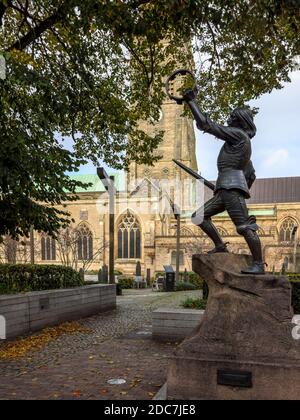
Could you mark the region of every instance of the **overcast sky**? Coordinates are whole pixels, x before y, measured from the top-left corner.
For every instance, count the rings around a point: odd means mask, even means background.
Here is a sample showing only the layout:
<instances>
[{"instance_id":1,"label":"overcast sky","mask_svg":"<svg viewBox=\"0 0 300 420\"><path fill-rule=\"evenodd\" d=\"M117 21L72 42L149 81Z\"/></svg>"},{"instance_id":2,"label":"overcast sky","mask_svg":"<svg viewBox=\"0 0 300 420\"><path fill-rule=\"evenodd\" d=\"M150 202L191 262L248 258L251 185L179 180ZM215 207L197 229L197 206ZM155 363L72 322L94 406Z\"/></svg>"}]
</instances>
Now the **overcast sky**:
<instances>
[{"instance_id":1,"label":"overcast sky","mask_svg":"<svg viewBox=\"0 0 300 420\"><path fill-rule=\"evenodd\" d=\"M263 96L259 99L250 103L251 106L255 106L260 108L259 114L256 117L256 123L258 130L256 137L252 140L253 150L253 161L257 174L257 178L295 176L300 176L300 71L291 74L292 82L288 84L282 89ZM196 134L197 140L197 156L199 169L204 177L211 180L215 180L217 176L217 168L216 164L219 151L222 146L223 142L214 138L213 136L203 133L197 130ZM94 165L90 164L82 167L80 173L85 174L90 174L95 173Z\"/></svg>"},{"instance_id":2,"label":"overcast sky","mask_svg":"<svg viewBox=\"0 0 300 420\"><path fill-rule=\"evenodd\" d=\"M255 106L260 108L259 114L256 116L257 134L252 141L253 155L252 159L257 173L258 178L294 176L300 176L300 71L291 75L292 82L288 84L281 90L274 91L270 94L263 95L260 99L250 103L251 106ZM199 169L204 177L211 180L216 179L217 175L216 159L223 142L214 138L213 136L203 133L197 130L197 156Z\"/></svg>"}]
</instances>

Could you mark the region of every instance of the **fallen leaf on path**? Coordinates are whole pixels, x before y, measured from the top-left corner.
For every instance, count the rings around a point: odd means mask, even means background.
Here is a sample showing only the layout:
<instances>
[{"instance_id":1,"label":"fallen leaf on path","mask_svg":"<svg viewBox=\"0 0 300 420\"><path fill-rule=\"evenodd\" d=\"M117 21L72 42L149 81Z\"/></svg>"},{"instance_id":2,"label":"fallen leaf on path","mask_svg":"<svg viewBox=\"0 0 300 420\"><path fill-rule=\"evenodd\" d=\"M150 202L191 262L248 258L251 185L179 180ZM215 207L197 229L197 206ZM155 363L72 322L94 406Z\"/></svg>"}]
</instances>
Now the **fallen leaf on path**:
<instances>
[{"instance_id":1,"label":"fallen leaf on path","mask_svg":"<svg viewBox=\"0 0 300 420\"><path fill-rule=\"evenodd\" d=\"M46 328L39 333L23 338L18 339L13 342L5 344L0 350L0 359L15 359L24 357L27 354L34 351L35 352L41 350L45 347L52 341L57 339L63 335L71 335L79 333L87 333L91 331L85 328L78 322L68 322L57 326L56 327ZM32 360L30 357L29 361Z\"/></svg>"},{"instance_id":2,"label":"fallen leaf on path","mask_svg":"<svg viewBox=\"0 0 300 420\"><path fill-rule=\"evenodd\" d=\"M76 390L71 394L76 397L81 397L82 395L82 391L80 390Z\"/></svg>"}]
</instances>

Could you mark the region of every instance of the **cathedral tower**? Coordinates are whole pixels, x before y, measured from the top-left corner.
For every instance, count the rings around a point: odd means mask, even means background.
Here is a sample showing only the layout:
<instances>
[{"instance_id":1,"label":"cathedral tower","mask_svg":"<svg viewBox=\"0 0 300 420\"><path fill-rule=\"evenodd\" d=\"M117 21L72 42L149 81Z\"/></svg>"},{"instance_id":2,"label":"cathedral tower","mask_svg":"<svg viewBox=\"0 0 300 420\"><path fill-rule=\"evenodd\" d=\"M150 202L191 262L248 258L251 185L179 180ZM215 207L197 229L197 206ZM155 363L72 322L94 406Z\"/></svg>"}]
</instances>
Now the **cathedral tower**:
<instances>
[{"instance_id":1,"label":"cathedral tower","mask_svg":"<svg viewBox=\"0 0 300 420\"><path fill-rule=\"evenodd\" d=\"M164 138L157 151L162 157L154 166L140 165L134 163L130 164L129 179L131 181L143 180L145 178L157 180L168 179L186 179L187 175L174 164L173 159L177 159L197 172L196 147L196 141L193 123L193 119L189 116L183 115L185 107L177 105L175 101L171 100L166 96L161 109L160 120L155 126L149 123L142 121L140 123L140 129L152 136L155 131L164 131ZM174 81L170 88L176 91L178 82Z\"/></svg>"},{"instance_id":2,"label":"cathedral tower","mask_svg":"<svg viewBox=\"0 0 300 420\"><path fill-rule=\"evenodd\" d=\"M178 105L173 101L166 99L162 106L161 115L161 119L155 127L145 122L140 122L140 128L148 134L152 134L155 129L164 131L164 138L159 147L158 153L163 157L153 167L144 165L139 165L132 163L130 167L130 177L136 179L150 178L158 180L168 178L185 177L184 173L180 174L182 171L178 169L172 160L176 159L181 161L188 166L197 171L196 150L196 143L193 120L187 116L183 116L183 107Z\"/></svg>"}]
</instances>

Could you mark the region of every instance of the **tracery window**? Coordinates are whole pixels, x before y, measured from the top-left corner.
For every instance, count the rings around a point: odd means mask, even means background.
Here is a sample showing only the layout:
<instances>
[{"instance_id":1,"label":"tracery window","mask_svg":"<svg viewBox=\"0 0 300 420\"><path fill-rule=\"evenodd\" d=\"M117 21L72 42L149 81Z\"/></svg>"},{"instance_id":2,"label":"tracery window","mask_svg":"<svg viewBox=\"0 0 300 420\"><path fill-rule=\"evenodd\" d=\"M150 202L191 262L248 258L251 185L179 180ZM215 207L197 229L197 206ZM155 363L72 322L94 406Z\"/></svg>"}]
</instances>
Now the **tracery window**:
<instances>
[{"instance_id":1,"label":"tracery window","mask_svg":"<svg viewBox=\"0 0 300 420\"><path fill-rule=\"evenodd\" d=\"M118 258L123 259L141 259L141 230L140 225L135 216L129 211L122 217L118 227Z\"/></svg>"},{"instance_id":2,"label":"tracery window","mask_svg":"<svg viewBox=\"0 0 300 420\"><path fill-rule=\"evenodd\" d=\"M293 240L293 235L292 237L293 231L294 229L297 225L296 221L293 218L289 217L282 222L279 233L279 238L280 242L292 242Z\"/></svg>"},{"instance_id":3,"label":"tracery window","mask_svg":"<svg viewBox=\"0 0 300 420\"><path fill-rule=\"evenodd\" d=\"M85 225L81 225L77 230L77 245L78 259L79 261L83 261L92 260L93 256L93 235L90 229Z\"/></svg>"},{"instance_id":4,"label":"tracery window","mask_svg":"<svg viewBox=\"0 0 300 420\"><path fill-rule=\"evenodd\" d=\"M47 235L42 235L41 240L41 257L42 261L55 261L56 259L56 240L53 238Z\"/></svg>"}]
</instances>

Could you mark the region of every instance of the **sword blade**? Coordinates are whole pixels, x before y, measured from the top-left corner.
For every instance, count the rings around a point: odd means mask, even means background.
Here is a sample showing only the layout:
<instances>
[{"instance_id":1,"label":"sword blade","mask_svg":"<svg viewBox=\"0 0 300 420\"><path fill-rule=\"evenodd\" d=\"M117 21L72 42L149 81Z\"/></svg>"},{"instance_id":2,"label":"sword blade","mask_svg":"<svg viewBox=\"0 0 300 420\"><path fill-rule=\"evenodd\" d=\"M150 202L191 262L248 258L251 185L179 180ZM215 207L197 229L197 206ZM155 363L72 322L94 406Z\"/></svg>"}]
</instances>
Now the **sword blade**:
<instances>
[{"instance_id":1,"label":"sword blade","mask_svg":"<svg viewBox=\"0 0 300 420\"><path fill-rule=\"evenodd\" d=\"M182 169L190 175L195 178L203 181L205 186L212 190L213 192L215 189L215 185L204 178L192 169L188 167L181 162L175 159L173 159L174 163L175 163Z\"/></svg>"}]
</instances>

